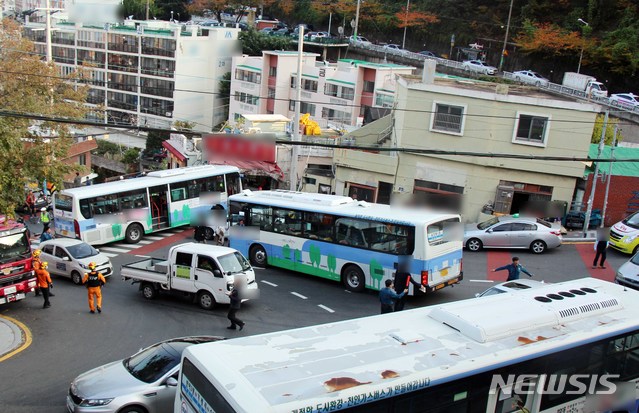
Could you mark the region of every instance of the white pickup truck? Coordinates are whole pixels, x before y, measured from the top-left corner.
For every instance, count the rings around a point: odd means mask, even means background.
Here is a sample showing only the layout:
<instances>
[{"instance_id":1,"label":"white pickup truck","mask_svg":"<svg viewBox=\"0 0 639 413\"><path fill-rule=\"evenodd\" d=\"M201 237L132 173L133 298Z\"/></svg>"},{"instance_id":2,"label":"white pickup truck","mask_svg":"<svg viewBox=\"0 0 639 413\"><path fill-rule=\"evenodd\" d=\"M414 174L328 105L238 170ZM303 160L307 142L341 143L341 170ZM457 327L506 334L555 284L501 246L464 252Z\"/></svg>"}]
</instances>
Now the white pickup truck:
<instances>
[{"instance_id":1,"label":"white pickup truck","mask_svg":"<svg viewBox=\"0 0 639 413\"><path fill-rule=\"evenodd\" d=\"M235 249L219 246L196 243L186 243L170 248L167 260L149 258L122 266L121 275L123 280L129 280L139 284L145 298L150 299L156 298L160 291L176 291L190 294L202 308L208 310L213 308L216 303L223 304L228 304L230 300L227 294L232 288L240 288L245 298L256 297L258 288L253 268L242 254Z\"/></svg>"}]
</instances>

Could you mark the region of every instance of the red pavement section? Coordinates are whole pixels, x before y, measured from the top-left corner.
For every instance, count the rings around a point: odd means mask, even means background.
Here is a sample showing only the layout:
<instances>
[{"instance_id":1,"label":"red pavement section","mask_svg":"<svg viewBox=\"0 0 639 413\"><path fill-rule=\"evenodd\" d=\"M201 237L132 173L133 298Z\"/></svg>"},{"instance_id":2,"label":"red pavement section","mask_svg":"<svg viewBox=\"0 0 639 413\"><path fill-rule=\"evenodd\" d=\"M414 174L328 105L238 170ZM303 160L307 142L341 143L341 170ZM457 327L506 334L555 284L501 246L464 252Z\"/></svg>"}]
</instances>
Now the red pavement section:
<instances>
[{"instance_id":1,"label":"red pavement section","mask_svg":"<svg viewBox=\"0 0 639 413\"><path fill-rule=\"evenodd\" d=\"M606 269L597 268L595 269L592 268L592 263L594 259L595 255L595 251L593 249L593 243L588 243L584 244L580 244L574 245L579 254L587 270L591 277L596 278L607 281L614 282L615 276L615 269L610 266L608 262L605 262Z\"/></svg>"},{"instance_id":2,"label":"red pavement section","mask_svg":"<svg viewBox=\"0 0 639 413\"><path fill-rule=\"evenodd\" d=\"M149 254L158 249L175 244L184 239L193 235L193 229L185 229L184 231L175 234L152 243L132 250L128 252L128 254L135 255L145 255Z\"/></svg>"},{"instance_id":3,"label":"red pavement section","mask_svg":"<svg viewBox=\"0 0 639 413\"><path fill-rule=\"evenodd\" d=\"M512 255L510 252L502 251L493 251L487 251L487 279L492 280L497 282L501 282L506 281L509 273L505 270L496 272L492 272L493 269L499 267L512 263Z\"/></svg>"}]
</instances>

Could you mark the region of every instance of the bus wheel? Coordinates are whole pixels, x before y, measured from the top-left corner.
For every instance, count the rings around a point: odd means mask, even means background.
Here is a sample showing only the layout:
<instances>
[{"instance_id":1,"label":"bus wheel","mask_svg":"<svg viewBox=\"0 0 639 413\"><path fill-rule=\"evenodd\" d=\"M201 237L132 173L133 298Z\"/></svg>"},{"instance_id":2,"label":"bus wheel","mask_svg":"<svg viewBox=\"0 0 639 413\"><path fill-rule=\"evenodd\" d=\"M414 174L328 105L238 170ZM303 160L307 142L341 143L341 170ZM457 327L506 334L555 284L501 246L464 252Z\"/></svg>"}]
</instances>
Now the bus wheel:
<instances>
[{"instance_id":1,"label":"bus wheel","mask_svg":"<svg viewBox=\"0 0 639 413\"><path fill-rule=\"evenodd\" d=\"M131 244L138 243L141 239L144 233L143 227L139 224L135 223L128 226L125 234L126 242Z\"/></svg>"},{"instance_id":2,"label":"bus wheel","mask_svg":"<svg viewBox=\"0 0 639 413\"><path fill-rule=\"evenodd\" d=\"M344 269L343 274L343 282L347 290L354 292L362 292L365 288L365 282L366 284L365 276L363 272L358 266L354 265L349 265Z\"/></svg>"},{"instance_id":3,"label":"bus wheel","mask_svg":"<svg viewBox=\"0 0 639 413\"><path fill-rule=\"evenodd\" d=\"M197 301L200 307L205 310L210 310L214 307L216 302L212 294L207 291L202 291L198 293L197 297Z\"/></svg>"},{"instance_id":4,"label":"bus wheel","mask_svg":"<svg viewBox=\"0 0 639 413\"><path fill-rule=\"evenodd\" d=\"M267 255L265 250L263 246L258 244L253 246L252 246L249 252L249 256L252 266L266 267L267 263Z\"/></svg>"},{"instance_id":5,"label":"bus wheel","mask_svg":"<svg viewBox=\"0 0 639 413\"><path fill-rule=\"evenodd\" d=\"M142 287L142 291L144 298L151 300L156 298L158 294L158 292L151 283L145 283Z\"/></svg>"},{"instance_id":6,"label":"bus wheel","mask_svg":"<svg viewBox=\"0 0 639 413\"><path fill-rule=\"evenodd\" d=\"M483 244L482 244L481 240L480 240L476 238L471 238L473 239L468 240L466 245L468 249L469 250L474 252L479 251L483 248Z\"/></svg>"},{"instance_id":7,"label":"bus wheel","mask_svg":"<svg viewBox=\"0 0 639 413\"><path fill-rule=\"evenodd\" d=\"M71 279L74 284L78 285L82 284L82 277L80 273L76 271L73 271L71 274Z\"/></svg>"}]
</instances>

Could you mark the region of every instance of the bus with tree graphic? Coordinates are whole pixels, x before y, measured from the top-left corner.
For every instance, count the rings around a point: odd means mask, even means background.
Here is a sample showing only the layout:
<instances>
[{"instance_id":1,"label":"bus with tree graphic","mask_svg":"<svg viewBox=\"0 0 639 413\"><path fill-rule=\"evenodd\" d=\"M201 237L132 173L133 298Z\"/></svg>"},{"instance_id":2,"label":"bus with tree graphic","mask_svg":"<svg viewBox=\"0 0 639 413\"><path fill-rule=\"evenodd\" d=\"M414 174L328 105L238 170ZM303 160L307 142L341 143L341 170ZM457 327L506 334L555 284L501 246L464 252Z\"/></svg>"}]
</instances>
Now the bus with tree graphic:
<instances>
[{"instance_id":1,"label":"bus with tree graphic","mask_svg":"<svg viewBox=\"0 0 639 413\"><path fill-rule=\"evenodd\" d=\"M422 291L434 291L462 280L462 234L459 214L409 208L401 208L355 200L350 197L278 190L253 192L246 190L229 198L231 225L229 239L232 247L242 252L256 266L270 265L341 282L350 291L359 292L366 288L377 290L383 288L385 279L392 279L400 260L409 257L411 276L422 284ZM420 289L411 284L409 294L416 294Z\"/></svg>"}]
</instances>

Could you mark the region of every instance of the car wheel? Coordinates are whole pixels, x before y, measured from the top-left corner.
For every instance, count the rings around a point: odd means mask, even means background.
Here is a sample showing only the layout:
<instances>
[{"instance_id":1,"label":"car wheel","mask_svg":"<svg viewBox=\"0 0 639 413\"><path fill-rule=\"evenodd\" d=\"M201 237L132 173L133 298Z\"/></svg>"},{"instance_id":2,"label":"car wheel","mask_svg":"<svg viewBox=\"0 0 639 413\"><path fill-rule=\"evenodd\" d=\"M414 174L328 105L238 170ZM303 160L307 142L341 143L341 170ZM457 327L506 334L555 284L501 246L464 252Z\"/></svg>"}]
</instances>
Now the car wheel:
<instances>
[{"instance_id":1,"label":"car wheel","mask_svg":"<svg viewBox=\"0 0 639 413\"><path fill-rule=\"evenodd\" d=\"M71 279L74 284L78 285L82 284L82 276L79 272L75 271L74 270L71 274Z\"/></svg>"},{"instance_id":2,"label":"car wheel","mask_svg":"<svg viewBox=\"0 0 639 413\"><path fill-rule=\"evenodd\" d=\"M267 255L265 250L263 246L258 244L253 246L252 246L249 252L249 258L252 265L260 267L266 267L267 263Z\"/></svg>"},{"instance_id":3,"label":"car wheel","mask_svg":"<svg viewBox=\"0 0 639 413\"><path fill-rule=\"evenodd\" d=\"M144 233L143 227L139 224L135 223L128 226L126 230L125 237L127 243L132 244L138 243L141 239Z\"/></svg>"},{"instance_id":4,"label":"car wheel","mask_svg":"<svg viewBox=\"0 0 639 413\"><path fill-rule=\"evenodd\" d=\"M148 411L144 408L141 406L128 406L123 409L117 412L120 413L148 413Z\"/></svg>"},{"instance_id":5,"label":"car wheel","mask_svg":"<svg viewBox=\"0 0 639 413\"><path fill-rule=\"evenodd\" d=\"M532 242L530 248L532 252L536 254L540 254L544 252L547 248L545 242L540 240L537 240Z\"/></svg>"},{"instance_id":6,"label":"car wheel","mask_svg":"<svg viewBox=\"0 0 639 413\"><path fill-rule=\"evenodd\" d=\"M539 81L538 80L535 84L536 87L540 87L541 86L541 82Z\"/></svg>"},{"instance_id":7,"label":"car wheel","mask_svg":"<svg viewBox=\"0 0 639 413\"><path fill-rule=\"evenodd\" d=\"M466 245L468 250L474 252L480 251L483 247L483 245L482 241L476 238L473 238L468 240Z\"/></svg>"},{"instance_id":8,"label":"car wheel","mask_svg":"<svg viewBox=\"0 0 639 413\"><path fill-rule=\"evenodd\" d=\"M517 82L521 82L521 78L518 76L516 77L515 78L516 83Z\"/></svg>"},{"instance_id":9,"label":"car wheel","mask_svg":"<svg viewBox=\"0 0 639 413\"><path fill-rule=\"evenodd\" d=\"M214 233L212 229L208 227L207 227L204 232L205 239L210 240L212 240L214 237Z\"/></svg>"},{"instance_id":10,"label":"car wheel","mask_svg":"<svg viewBox=\"0 0 639 413\"><path fill-rule=\"evenodd\" d=\"M155 299L158 295L158 290L150 283L144 283L142 287L142 291L144 298L148 299L149 300Z\"/></svg>"},{"instance_id":11,"label":"car wheel","mask_svg":"<svg viewBox=\"0 0 639 413\"><path fill-rule=\"evenodd\" d=\"M365 276L363 272L358 266L354 265L349 265L344 269L342 279L343 283L347 290L354 292L362 292L365 288L366 281Z\"/></svg>"},{"instance_id":12,"label":"car wheel","mask_svg":"<svg viewBox=\"0 0 639 413\"><path fill-rule=\"evenodd\" d=\"M202 291L198 293L197 297L197 301L200 307L205 310L210 310L214 307L216 302L213 296L210 292L206 291Z\"/></svg>"}]
</instances>

